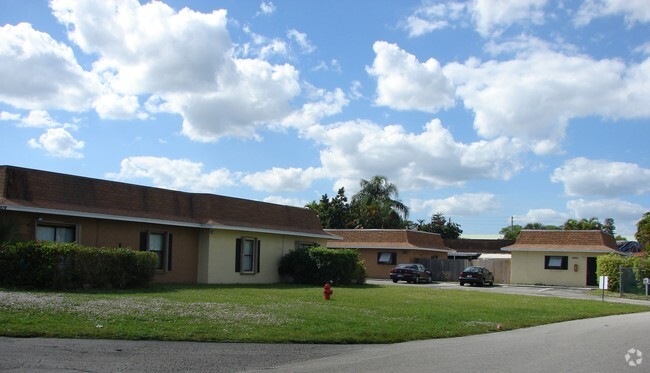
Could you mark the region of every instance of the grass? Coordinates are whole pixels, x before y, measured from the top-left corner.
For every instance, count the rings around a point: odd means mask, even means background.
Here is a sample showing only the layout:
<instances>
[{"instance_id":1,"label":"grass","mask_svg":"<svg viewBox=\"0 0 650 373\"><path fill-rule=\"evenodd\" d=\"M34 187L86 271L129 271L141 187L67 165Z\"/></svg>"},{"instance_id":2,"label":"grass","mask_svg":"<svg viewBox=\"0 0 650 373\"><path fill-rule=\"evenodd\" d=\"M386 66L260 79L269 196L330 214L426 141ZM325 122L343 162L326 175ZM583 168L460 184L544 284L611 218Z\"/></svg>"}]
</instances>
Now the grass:
<instances>
[{"instance_id":1,"label":"grass","mask_svg":"<svg viewBox=\"0 0 650 373\"><path fill-rule=\"evenodd\" d=\"M502 324L505 330L576 319L645 311L650 309L644 306L594 301L425 288L370 285L334 288L332 300L324 301L321 287L280 285L264 286L168 286L141 290L97 292L28 292L12 290L0 290L0 335L22 337L90 338L279 343L389 343L421 339L453 337L497 331L496 324Z\"/></svg>"}]
</instances>

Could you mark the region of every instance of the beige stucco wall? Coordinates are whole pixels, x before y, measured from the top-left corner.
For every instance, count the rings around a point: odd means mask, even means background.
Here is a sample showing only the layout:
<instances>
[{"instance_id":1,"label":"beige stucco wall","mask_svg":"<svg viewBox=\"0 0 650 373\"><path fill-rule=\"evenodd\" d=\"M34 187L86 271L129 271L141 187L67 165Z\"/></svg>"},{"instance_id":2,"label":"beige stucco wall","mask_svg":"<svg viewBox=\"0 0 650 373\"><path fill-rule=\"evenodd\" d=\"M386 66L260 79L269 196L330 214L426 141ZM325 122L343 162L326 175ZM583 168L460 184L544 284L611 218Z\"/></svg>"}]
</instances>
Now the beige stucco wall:
<instances>
[{"instance_id":1,"label":"beige stucco wall","mask_svg":"<svg viewBox=\"0 0 650 373\"><path fill-rule=\"evenodd\" d=\"M578 252L512 252L511 267L511 283L520 284L563 285L566 286L586 286L587 280L587 257L595 257L603 254ZM568 270L549 269L545 269L545 255L558 256L568 256ZM577 265L577 271L573 270L575 265Z\"/></svg>"},{"instance_id":2,"label":"beige stucco wall","mask_svg":"<svg viewBox=\"0 0 650 373\"><path fill-rule=\"evenodd\" d=\"M313 242L325 247L327 240L268 233L254 233L243 231L228 231L215 229L201 236L199 254L198 279L200 283L219 284L256 284L281 282L278 270L280 260L283 255L296 248L296 242ZM244 274L237 272L235 268L236 248L236 239L242 237L255 238L261 241L260 258L260 272L253 274Z\"/></svg>"}]
</instances>

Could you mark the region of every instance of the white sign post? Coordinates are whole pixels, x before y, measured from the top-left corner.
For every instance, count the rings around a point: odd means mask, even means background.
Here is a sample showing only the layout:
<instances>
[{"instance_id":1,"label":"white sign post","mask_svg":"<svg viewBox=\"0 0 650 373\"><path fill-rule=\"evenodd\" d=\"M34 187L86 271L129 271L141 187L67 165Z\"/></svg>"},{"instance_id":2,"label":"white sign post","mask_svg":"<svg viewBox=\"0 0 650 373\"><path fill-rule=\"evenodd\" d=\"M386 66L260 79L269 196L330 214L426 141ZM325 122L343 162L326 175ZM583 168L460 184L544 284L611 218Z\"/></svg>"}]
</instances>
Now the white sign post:
<instances>
[{"instance_id":1,"label":"white sign post","mask_svg":"<svg viewBox=\"0 0 650 373\"><path fill-rule=\"evenodd\" d=\"M643 279L643 283L645 286L645 291L646 301L648 298L648 288L650 284L650 278L645 278Z\"/></svg>"},{"instance_id":2,"label":"white sign post","mask_svg":"<svg viewBox=\"0 0 650 373\"><path fill-rule=\"evenodd\" d=\"M602 300L604 303L604 298L605 290L609 289L608 288L608 276L600 276L599 281L599 289L602 289Z\"/></svg>"}]
</instances>

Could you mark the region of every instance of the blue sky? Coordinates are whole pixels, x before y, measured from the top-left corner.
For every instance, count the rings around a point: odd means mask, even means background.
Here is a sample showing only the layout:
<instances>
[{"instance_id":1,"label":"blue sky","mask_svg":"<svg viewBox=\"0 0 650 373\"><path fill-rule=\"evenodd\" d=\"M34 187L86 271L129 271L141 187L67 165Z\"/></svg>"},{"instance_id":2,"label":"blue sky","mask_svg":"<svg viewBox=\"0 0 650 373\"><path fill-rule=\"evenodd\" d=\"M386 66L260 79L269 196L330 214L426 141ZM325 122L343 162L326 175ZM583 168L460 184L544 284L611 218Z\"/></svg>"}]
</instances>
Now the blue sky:
<instances>
[{"instance_id":1,"label":"blue sky","mask_svg":"<svg viewBox=\"0 0 650 373\"><path fill-rule=\"evenodd\" d=\"M636 222L650 207L650 2L623 0L549 1L544 0L404 1L143 1L3 0L0 4L0 163L191 192L205 192L299 206L344 187L349 198L358 190L359 180L383 174L400 189L400 199L411 209L410 219L416 221L440 212L460 225L466 237L497 234L503 226L533 222L560 225L569 218L615 218L617 233L633 239Z\"/></svg>"}]
</instances>

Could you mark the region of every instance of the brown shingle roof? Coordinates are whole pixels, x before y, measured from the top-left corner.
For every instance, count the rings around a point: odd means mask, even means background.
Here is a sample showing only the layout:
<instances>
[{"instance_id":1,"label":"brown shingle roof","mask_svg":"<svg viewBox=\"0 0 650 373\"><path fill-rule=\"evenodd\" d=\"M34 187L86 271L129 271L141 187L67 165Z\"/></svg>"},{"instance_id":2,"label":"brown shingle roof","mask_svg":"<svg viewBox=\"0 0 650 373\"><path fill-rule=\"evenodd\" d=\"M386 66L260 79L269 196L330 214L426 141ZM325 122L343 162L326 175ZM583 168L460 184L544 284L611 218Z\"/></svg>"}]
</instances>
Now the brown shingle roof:
<instances>
[{"instance_id":1,"label":"brown shingle roof","mask_svg":"<svg viewBox=\"0 0 650 373\"><path fill-rule=\"evenodd\" d=\"M307 209L210 194L190 193L123 183L9 166L0 166L0 204L18 209L54 210L90 214L108 215L119 217L151 219L200 225L209 225L263 229L328 236L322 229L316 213Z\"/></svg>"},{"instance_id":2,"label":"brown shingle roof","mask_svg":"<svg viewBox=\"0 0 650 373\"><path fill-rule=\"evenodd\" d=\"M591 251L616 252L617 245L613 236L599 230L522 230L514 245L504 247L503 250L508 251Z\"/></svg>"},{"instance_id":3,"label":"brown shingle roof","mask_svg":"<svg viewBox=\"0 0 650 373\"><path fill-rule=\"evenodd\" d=\"M328 241L328 247L339 248L383 248L426 249L442 251L453 251L446 247L440 235L432 233L407 230L377 229L326 229L327 232L343 238L343 240L337 241Z\"/></svg>"}]
</instances>

